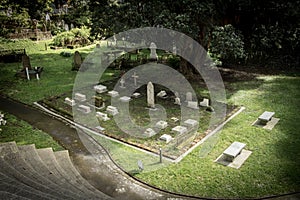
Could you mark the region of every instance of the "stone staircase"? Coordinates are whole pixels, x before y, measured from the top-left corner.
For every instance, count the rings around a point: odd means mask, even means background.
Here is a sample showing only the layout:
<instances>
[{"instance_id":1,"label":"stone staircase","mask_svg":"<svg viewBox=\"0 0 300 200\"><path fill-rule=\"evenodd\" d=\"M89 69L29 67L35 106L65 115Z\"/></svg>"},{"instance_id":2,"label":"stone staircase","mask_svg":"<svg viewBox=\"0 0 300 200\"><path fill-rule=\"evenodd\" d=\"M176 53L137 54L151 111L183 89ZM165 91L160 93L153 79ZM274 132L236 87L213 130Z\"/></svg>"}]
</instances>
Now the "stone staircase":
<instances>
[{"instance_id":1,"label":"stone staircase","mask_svg":"<svg viewBox=\"0 0 300 200\"><path fill-rule=\"evenodd\" d=\"M72 163L67 150L55 152L53 152L51 148L36 149L34 145L17 146L15 142L9 142L0 144L0 199L47 199L51 200L60 199L68 200L75 199L112 199L112 198L96 189L83 178Z\"/></svg>"}]
</instances>

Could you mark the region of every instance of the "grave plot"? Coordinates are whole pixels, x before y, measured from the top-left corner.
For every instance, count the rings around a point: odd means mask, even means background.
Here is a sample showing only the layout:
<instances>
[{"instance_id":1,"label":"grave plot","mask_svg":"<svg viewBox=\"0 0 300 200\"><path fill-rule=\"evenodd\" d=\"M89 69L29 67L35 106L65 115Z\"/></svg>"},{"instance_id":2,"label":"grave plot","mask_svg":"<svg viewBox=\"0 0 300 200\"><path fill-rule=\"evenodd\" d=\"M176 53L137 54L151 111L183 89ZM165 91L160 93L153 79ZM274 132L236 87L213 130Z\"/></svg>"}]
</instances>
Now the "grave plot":
<instances>
[{"instance_id":1,"label":"grave plot","mask_svg":"<svg viewBox=\"0 0 300 200\"><path fill-rule=\"evenodd\" d=\"M252 125L254 126L261 127L268 130L272 130L279 121L281 119L274 117L275 113L275 112L266 111L262 113Z\"/></svg>"},{"instance_id":2,"label":"grave plot","mask_svg":"<svg viewBox=\"0 0 300 200\"><path fill-rule=\"evenodd\" d=\"M123 96L121 91L130 84L135 86L139 76L138 74L134 73L131 81L119 79L91 86L91 90L95 93L91 96L84 95L84 90L76 92L74 97L71 91L55 97L44 100L43 104L55 110L66 117L72 120L73 114L72 108L80 114L82 126L83 125L99 133L132 145L152 152L158 155L158 151L161 147L163 157L169 158L174 160L184 153L208 134L212 131L208 128L212 112L207 111L208 100L204 100L204 104L200 104L195 96L192 96L189 92L180 96L180 95L170 92L167 88L150 82L136 89L132 96ZM163 120L159 119L152 126L140 131L141 139L128 134L119 128L114 118L123 114L117 106L111 104L112 98L123 104L129 104L129 111L132 122L141 127L146 127L151 123L149 112L159 112L158 104L163 107L166 112L167 118ZM184 106L191 111L199 113L199 119L195 120L192 115L190 119L181 119L181 106ZM232 114L238 109L234 106L226 106L230 113ZM181 105L175 104L181 96ZM125 124L129 129L131 124ZM118 91L112 87L117 86ZM220 124L215 124L213 128Z\"/></svg>"}]
</instances>

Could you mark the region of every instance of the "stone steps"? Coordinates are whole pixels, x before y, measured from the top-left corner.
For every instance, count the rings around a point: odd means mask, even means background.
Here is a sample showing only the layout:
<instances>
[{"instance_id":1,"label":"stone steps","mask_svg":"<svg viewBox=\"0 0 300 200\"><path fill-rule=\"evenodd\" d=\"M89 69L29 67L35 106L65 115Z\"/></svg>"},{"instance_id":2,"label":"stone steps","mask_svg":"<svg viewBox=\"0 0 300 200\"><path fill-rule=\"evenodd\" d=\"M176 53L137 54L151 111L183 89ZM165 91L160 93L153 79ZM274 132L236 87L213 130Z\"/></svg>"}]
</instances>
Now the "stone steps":
<instances>
[{"instance_id":1,"label":"stone steps","mask_svg":"<svg viewBox=\"0 0 300 200\"><path fill-rule=\"evenodd\" d=\"M53 152L52 148L37 149L32 145L17 146L15 142L9 142L0 144L0 193L1 199L59 199L71 200L74 199L113 199L95 188L87 181L82 177L73 164L66 150L57 152Z\"/></svg>"}]
</instances>

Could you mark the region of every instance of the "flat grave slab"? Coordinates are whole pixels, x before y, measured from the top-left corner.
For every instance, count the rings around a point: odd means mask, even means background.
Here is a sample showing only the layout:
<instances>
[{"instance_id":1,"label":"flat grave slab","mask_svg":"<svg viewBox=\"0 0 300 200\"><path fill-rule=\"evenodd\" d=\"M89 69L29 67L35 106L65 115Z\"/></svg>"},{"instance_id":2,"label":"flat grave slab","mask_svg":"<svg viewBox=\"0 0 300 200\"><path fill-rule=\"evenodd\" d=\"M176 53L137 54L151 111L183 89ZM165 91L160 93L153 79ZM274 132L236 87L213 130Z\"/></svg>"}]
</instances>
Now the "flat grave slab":
<instances>
[{"instance_id":1,"label":"flat grave slab","mask_svg":"<svg viewBox=\"0 0 300 200\"><path fill-rule=\"evenodd\" d=\"M198 123L198 121L192 119L188 119L184 121L184 125L188 127L189 128L193 128L197 127Z\"/></svg>"},{"instance_id":2,"label":"flat grave slab","mask_svg":"<svg viewBox=\"0 0 300 200\"><path fill-rule=\"evenodd\" d=\"M159 139L165 141L167 143L168 143L172 140L172 136L171 136L167 134L163 134Z\"/></svg>"},{"instance_id":3,"label":"flat grave slab","mask_svg":"<svg viewBox=\"0 0 300 200\"><path fill-rule=\"evenodd\" d=\"M110 96L114 98L115 97L119 96L119 93L117 91L111 90L113 91L109 91L108 94Z\"/></svg>"},{"instance_id":4,"label":"flat grave slab","mask_svg":"<svg viewBox=\"0 0 300 200\"><path fill-rule=\"evenodd\" d=\"M251 125L259 127L269 130L272 130L279 121L281 119L273 117L272 118L272 119L265 124L261 124L260 120L258 119Z\"/></svg>"},{"instance_id":5,"label":"flat grave slab","mask_svg":"<svg viewBox=\"0 0 300 200\"><path fill-rule=\"evenodd\" d=\"M101 94L99 93L103 93L107 91L107 87L103 85L96 85L95 87L94 85L94 89L97 93Z\"/></svg>"},{"instance_id":6,"label":"flat grave slab","mask_svg":"<svg viewBox=\"0 0 300 200\"><path fill-rule=\"evenodd\" d=\"M237 169L238 169L242 166L252 153L251 151L243 149L237 157L232 161L228 161L225 155L223 154L220 155L214 162L215 162L222 165L230 167Z\"/></svg>"},{"instance_id":7,"label":"flat grave slab","mask_svg":"<svg viewBox=\"0 0 300 200\"><path fill-rule=\"evenodd\" d=\"M188 131L186 127L182 126L177 126L173 128L172 127L172 132L176 133L177 134L183 134L188 132L186 131Z\"/></svg>"},{"instance_id":8,"label":"flat grave slab","mask_svg":"<svg viewBox=\"0 0 300 200\"><path fill-rule=\"evenodd\" d=\"M272 112L266 111L265 112L261 114L258 118L262 124L266 124L267 122L271 120L275 113L276 112Z\"/></svg>"},{"instance_id":9,"label":"flat grave slab","mask_svg":"<svg viewBox=\"0 0 300 200\"><path fill-rule=\"evenodd\" d=\"M169 124L165 121L164 121L161 120L157 122L155 126L156 127L160 129L165 129L168 125Z\"/></svg>"},{"instance_id":10,"label":"flat grave slab","mask_svg":"<svg viewBox=\"0 0 300 200\"><path fill-rule=\"evenodd\" d=\"M223 152L224 156L228 159L226 160L232 161L239 155L242 150L246 145L246 144L238 142L234 142Z\"/></svg>"}]
</instances>

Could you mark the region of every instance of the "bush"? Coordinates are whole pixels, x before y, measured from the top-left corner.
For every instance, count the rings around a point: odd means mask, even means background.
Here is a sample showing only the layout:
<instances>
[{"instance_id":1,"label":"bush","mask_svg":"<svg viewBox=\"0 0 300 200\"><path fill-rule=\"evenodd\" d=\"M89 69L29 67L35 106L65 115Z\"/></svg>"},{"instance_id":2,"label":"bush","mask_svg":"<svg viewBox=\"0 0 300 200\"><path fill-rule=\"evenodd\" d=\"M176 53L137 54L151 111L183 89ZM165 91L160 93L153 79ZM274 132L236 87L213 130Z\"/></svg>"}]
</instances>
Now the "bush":
<instances>
[{"instance_id":1,"label":"bush","mask_svg":"<svg viewBox=\"0 0 300 200\"><path fill-rule=\"evenodd\" d=\"M231 24L223 26L218 26L214 27L212 32L211 35L211 39L209 47L209 53L213 60L214 60L220 63L238 62L242 60L246 57L244 47L243 37L242 36Z\"/></svg>"},{"instance_id":2,"label":"bush","mask_svg":"<svg viewBox=\"0 0 300 200\"><path fill-rule=\"evenodd\" d=\"M84 27L80 29L78 28L71 29L70 31L60 33L54 38L53 43L56 46L65 46L70 44L73 45L77 44L81 45L85 45L90 43L89 39L90 31L90 30Z\"/></svg>"}]
</instances>

